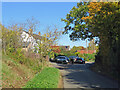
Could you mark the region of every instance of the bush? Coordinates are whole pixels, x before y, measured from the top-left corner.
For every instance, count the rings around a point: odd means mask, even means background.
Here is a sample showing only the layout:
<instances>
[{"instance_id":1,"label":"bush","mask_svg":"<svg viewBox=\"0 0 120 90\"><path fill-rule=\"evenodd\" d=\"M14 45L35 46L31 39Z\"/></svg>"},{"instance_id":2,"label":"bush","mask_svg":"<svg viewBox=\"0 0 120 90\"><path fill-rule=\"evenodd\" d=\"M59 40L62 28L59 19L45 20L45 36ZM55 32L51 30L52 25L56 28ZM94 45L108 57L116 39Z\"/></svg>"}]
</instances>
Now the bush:
<instances>
[{"instance_id":1,"label":"bush","mask_svg":"<svg viewBox=\"0 0 120 90\"><path fill-rule=\"evenodd\" d=\"M70 51L66 51L62 52L62 54L68 57L71 56L76 56L76 54Z\"/></svg>"},{"instance_id":2,"label":"bush","mask_svg":"<svg viewBox=\"0 0 120 90\"><path fill-rule=\"evenodd\" d=\"M80 54L79 52L78 56L83 58L87 61L95 61L95 55L97 54Z\"/></svg>"},{"instance_id":3,"label":"bush","mask_svg":"<svg viewBox=\"0 0 120 90\"><path fill-rule=\"evenodd\" d=\"M22 52L21 53L19 49L17 52L9 53L8 56L9 57L15 61L21 64L23 64L27 66L27 67L31 69L36 73L40 71L42 67L42 64L41 66L42 62L40 64L40 60L39 59L26 57Z\"/></svg>"}]
</instances>

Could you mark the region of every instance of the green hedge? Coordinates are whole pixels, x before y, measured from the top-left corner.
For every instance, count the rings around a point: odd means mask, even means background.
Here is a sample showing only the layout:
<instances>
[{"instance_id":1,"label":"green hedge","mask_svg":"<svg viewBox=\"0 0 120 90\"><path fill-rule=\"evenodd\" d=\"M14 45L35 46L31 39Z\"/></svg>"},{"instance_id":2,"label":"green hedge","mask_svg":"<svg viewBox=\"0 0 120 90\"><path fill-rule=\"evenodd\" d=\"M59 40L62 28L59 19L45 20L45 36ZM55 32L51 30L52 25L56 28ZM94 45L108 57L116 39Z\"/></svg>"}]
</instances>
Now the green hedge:
<instances>
[{"instance_id":1,"label":"green hedge","mask_svg":"<svg viewBox=\"0 0 120 90\"><path fill-rule=\"evenodd\" d=\"M59 70L55 68L51 67L47 67L45 68L32 79L33 80L27 81L29 82L25 85L26 86L22 88L57 88L60 75L59 74Z\"/></svg>"},{"instance_id":2,"label":"green hedge","mask_svg":"<svg viewBox=\"0 0 120 90\"><path fill-rule=\"evenodd\" d=\"M87 61L93 61L94 63L95 59L95 55L97 55L95 53L91 54L80 54L79 52L78 56L84 58L86 62Z\"/></svg>"}]
</instances>

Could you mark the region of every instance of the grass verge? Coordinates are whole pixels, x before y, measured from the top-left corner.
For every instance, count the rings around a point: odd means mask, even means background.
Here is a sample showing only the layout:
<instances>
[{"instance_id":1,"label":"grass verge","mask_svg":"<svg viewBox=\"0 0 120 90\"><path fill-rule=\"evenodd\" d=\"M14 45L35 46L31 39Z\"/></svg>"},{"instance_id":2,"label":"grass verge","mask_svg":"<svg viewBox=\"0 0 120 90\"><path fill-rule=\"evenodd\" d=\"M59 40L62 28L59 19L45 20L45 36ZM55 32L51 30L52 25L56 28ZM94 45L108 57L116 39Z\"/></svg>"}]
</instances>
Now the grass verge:
<instances>
[{"instance_id":1,"label":"grass verge","mask_svg":"<svg viewBox=\"0 0 120 90\"><path fill-rule=\"evenodd\" d=\"M19 64L19 63L14 60L10 58L8 57L10 56L3 55L2 58L2 88L19 88L25 85L26 82L30 80L30 79L34 77L35 74L33 70L24 65Z\"/></svg>"},{"instance_id":2,"label":"grass verge","mask_svg":"<svg viewBox=\"0 0 120 90\"><path fill-rule=\"evenodd\" d=\"M45 67L40 73L36 74L36 76L34 78L27 82L27 84L22 88L57 88L58 86L59 78L60 76L59 69L58 69L51 67Z\"/></svg>"}]
</instances>

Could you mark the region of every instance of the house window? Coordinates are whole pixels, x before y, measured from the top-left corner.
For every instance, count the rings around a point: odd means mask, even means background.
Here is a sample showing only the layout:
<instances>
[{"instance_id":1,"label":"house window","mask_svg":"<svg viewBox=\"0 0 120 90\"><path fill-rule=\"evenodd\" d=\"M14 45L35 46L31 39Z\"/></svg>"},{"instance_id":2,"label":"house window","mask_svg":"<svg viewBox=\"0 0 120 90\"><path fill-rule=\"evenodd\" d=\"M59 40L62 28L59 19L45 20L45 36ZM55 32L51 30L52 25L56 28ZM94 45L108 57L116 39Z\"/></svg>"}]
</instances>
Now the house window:
<instances>
[{"instance_id":1,"label":"house window","mask_svg":"<svg viewBox=\"0 0 120 90\"><path fill-rule=\"evenodd\" d=\"M27 46L23 46L23 48L27 48Z\"/></svg>"}]
</instances>

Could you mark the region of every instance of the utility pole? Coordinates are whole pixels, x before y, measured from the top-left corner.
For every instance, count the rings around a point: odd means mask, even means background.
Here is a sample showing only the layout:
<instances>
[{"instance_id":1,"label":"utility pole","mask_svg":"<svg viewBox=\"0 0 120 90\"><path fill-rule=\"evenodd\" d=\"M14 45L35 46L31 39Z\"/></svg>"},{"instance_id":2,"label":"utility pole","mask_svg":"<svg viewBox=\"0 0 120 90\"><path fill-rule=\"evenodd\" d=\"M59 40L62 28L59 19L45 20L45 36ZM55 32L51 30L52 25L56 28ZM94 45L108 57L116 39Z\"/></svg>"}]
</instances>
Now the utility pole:
<instances>
[{"instance_id":1,"label":"utility pole","mask_svg":"<svg viewBox=\"0 0 120 90\"><path fill-rule=\"evenodd\" d=\"M94 51L95 50L95 46L94 39L92 39L92 50Z\"/></svg>"},{"instance_id":2,"label":"utility pole","mask_svg":"<svg viewBox=\"0 0 120 90\"><path fill-rule=\"evenodd\" d=\"M87 43L87 39L86 41L86 45L87 55L88 53Z\"/></svg>"}]
</instances>

